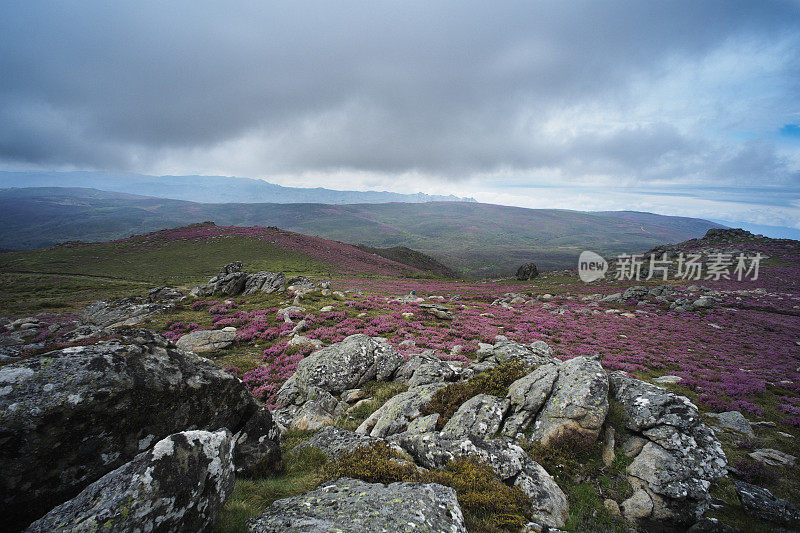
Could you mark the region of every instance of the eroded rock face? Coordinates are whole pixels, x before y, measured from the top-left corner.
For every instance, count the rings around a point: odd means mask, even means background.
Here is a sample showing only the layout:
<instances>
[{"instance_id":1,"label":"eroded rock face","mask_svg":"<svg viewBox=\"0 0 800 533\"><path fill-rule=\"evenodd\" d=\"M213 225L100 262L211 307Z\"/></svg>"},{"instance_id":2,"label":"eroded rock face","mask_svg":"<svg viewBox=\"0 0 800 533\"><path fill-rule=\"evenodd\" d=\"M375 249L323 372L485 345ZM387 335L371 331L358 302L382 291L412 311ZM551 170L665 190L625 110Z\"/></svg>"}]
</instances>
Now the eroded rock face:
<instances>
[{"instance_id":1,"label":"eroded rock face","mask_svg":"<svg viewBox=\"0 0 800 533\"><path fill-rule=\"evenodd\" d=\"M623 404L626 428L637 435L636 446L630 445L630 454L636 458L627 469L629 480L634 488L643 490L654 505L648 518L683 523L692 523L707 509L710 498L708 490L712 482L725 475L727 462L719 442L710 429L702 422L697 408L686 398L651 384L631 378L620 372L614 372L609 375L611 397Z\"/></svg>"},{"instance_id":2,"label":"eroded rock face","mask_svg":"<svg viewBox=\"0 0 800 533\"><path fill-rule=\"evenodd\" d=\"M127 462L159 440L177 431L199 428L214 430L225 427L235 433L248 433L233 459L242 473L257 473L278 469L281 460L277 430L269 413L255 401L240 380L214 364L189 352L178 350L161 336L139 329L122 338L93 345L66 348L0 367L0 410L4 415L0 420L0 500L4 508L6 522L22 527L71 497L103 475Z\"/></svg>"},{"instance_id":3,"label":"eroded rock face","mask_svg":"<svg viewBox=\"0 0 800 533\"><path fill-rule=\"evenodd\" d=\"M314 387L333 394L339 394L344 391L358 387L369 381L384 381L389 379L403 360L402 356L395 351L389 344L380 339L361 334L357 334L346 338L342 341L314 352L300 362L295 373L285 382L276 395L276 404L282 406L299 405L307 401L309 387Z\"/></svg>"},{"instance_id":4,"label":"eroded rock face","mask_svg":"<svg viewBox=\"0 0 800 533\"><path fill-rule=\"evenodd\" d=\"M382 438L407 431L410 423L421 416L421 410L423 406L430 402L435 393L447 385L443 383L434 383L413 388L394 396L378 409L357 428L356 432L360 434L368 434L374 437Z\"/></svg>"},{"instance_id":5,"label":"eroded rock face","mask_svg":"<svg viewBox=\"0 0 800 533\"><path fill-rule=\"evenodd\" d=\"M513 439L517 434L526 430L544 405L552 390L558 374L558 366L549 363L539 367L532 372L516 381L509 386L509 392L507 396L510 401L512 413L505 422L503 429L503 434Z\"/></svg>"},{"instance_id":6,"label":"eroded rock face","mask_svg":"<svg viewBox=\"0 0 800 533\"><path fill-rule=\"evenodd\" d=\"M357 533L372 533L382 531L429 531L455 533L466 533L463 516L453 489L436 484L426 484L405 482L386 485L378 483L374 484L348 478L341 478L304 495L276 501L259 517L250 521L248 528L251 533L283 533L289 531L319 532L342 531Z\"/></svg>"},{"instance_id":7,"label":"eroded rock face","mask_svg":"<svg viewBox=\"0 0 800 533\"><path fill-rule=\"evenodd\" d=\"M287 285L287 280L285 275L281 272L274 272L260 271L248 276L243 293L247 295L262 292L269 294L276 292L281 292L285 290Z\"/></svg>"},{"instance_id":8,"label":"eroded rock face","mask_svg":"<svg viewBox=\"0 0 800 533\"><path fill-rule=\"evenodd\" d=\"M149 451L139 454L129 462L105 475L87 487L74 498L54 508L26 530L30 533L89 531L137 532L155 531L197 532L211 528L234 485L233 450L233 438L229 431L223 429L216 432L197 430L173 434L157 442Z\"/></svg>"},{"instance_id":9,"label":"eroded rock face","mask_svg":"<svg viewBox=\"0 0 800 533\"><path fill-rule=\"evenodd\" d=\"M226 348L232 344L236 337L236 328L231 327L227 327L220 330L202 330L194 331L182 336L177 340L176 345L178 348L191 351L198 354L207 353L212 353Z\"/></svg>"},{"instance_id":10,"label":"eroded rock face","mask_svg":"<svg viewBox=\"0 0 800 533\"><path fill-rule=\"evenodd\" d=\"M306 386L303 391L299 405L293 404L276 410L273 414L283 433L286 429L309 430L316 430L332 424L346 412L346 404L337 399L327 391L314 386Z\"/></svg>"},{"instance_id":11,"label":"eroded rock face","mask_svg":"<svg viewBox=\"0 0 800 533\"><path fill-rule=\"evenodd\" d=\"M441 468L459 456L473 457L490 467L506 484L518 486L531 500L533 518L536 522L552 527L562 527L568 518L569 508L566 497L550 475L518 446L501 439L482 440L475 438L450 439L438 432L413 435L403 434L392 439L411 455L417 464L427 468Z\"/></svg>"},{"instance_id":12,"label":"eroded rock face","mask_svg":"<svg viewBox=\"0 0 800 533\"><path fill-rule=\"evenodd\" d=\"M485 394L480 394L468 400L461 406L447 422L442 430L443 437L456 438L471 436L483 439L495 436L498 432L510 403L508 400Z\"/></svg>"},{"instance_id":13,"label":"eroded rock face","mask_svg":"<svg viewBox=\"0 0 800 533\"><path fill-rule=\"evenodd\" d=\"M558 375L553 385L552 391L535 421L532 437L546 446L554 441L571 435L578 436L588 442L594 442L598 437L608 409L608 378L598 359L587 357L576 357L565 362L558 367Z\"/></svg>"}]
</instances>

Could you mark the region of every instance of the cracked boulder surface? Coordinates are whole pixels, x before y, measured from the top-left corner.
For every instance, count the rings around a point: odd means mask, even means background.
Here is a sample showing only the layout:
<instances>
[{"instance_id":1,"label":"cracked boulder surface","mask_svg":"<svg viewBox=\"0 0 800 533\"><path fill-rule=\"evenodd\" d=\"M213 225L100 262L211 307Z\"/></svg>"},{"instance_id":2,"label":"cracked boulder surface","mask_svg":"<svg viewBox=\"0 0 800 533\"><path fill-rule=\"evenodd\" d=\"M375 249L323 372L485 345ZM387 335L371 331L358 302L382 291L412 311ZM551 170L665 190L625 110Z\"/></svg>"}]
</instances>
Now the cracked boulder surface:
<instances>
[{"instance_id":1,"label":"cracked boulder surface","mask_svg":"<svg viewBox=\"0 0 800 533\"><path fill-rule=\"evenodd\" d=\"M233 442L231 433L225 429L214 432L199 430L176 433L157 442L149 451L139 454L129 462L110 472L88 486L74 498L56 507L27 528L28 533L91 531L126 532L158 531L191 532L206 531L212 526L234 485Z\"/></svg>"},{"instance_id":2,"label":"cracked boulder surface","mask_svg":"<svg viewBox=\"0 0 800 533\"><path fill-rule=\"evenodd\" d=\"M455 533L467 533L463 517L454 489L433 483L427 484L408 482L398 482L389 484L371 483L349 478L341 478L303 495L276 501L260 516L248 522L248 530L252 533L283 533L289 531L316 533L337 531L357 533L429 531Z\"/></svg>"},{"instance_id":3,"label":"cracked boulder surface","mask_svg":"<svg viewBox=\"0 0 800 533\"><path fill-rule=\"evenodd\" d=\"M65 348L0 367L0 455L0 498L5 512L6 526L13 530L23 527L57 505L73 497L88 485L151 447L154 443L175 432L194 429L230 429L239 443L233 460L241 474L259 475L279 469L281 462L278 431L269 412L254 399L240 380L208 360L178 349L162 337L146 330L134 330L120 338L91 345Z\"/></svg>"},{"instance_id":4,"label":"cracked boulder surface","mask_svg":"<svg viewBox=\"0 0 800 533\"><path fill-rule=\"evenodd\" d=\"M698 409L689 399L648 383L629 377L621 372L612 372L609 376L611 396L623 406L626 429L634 434L623 447L629 448L634 460L627 468L628 479L636 491L637 502L628 502L627 508L637 508L638 517L682 523L692 523L708 508L710 499L709 486L727 473L727 461L721 445L710 428L702 422ZM649 501L642 505L646 496ZM621 507L626 508L626 501Z\"/></svg>"}]
</instances>

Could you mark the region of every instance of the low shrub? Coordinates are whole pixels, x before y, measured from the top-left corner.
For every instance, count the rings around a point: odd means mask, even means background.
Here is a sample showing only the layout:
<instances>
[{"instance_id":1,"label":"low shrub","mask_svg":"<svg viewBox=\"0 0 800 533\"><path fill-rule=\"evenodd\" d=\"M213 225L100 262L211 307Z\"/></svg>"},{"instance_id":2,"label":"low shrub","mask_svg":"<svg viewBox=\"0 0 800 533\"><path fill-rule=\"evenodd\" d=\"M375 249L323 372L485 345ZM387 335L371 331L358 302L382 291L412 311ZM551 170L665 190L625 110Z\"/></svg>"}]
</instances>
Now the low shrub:
<instances>
[{"instance_id":1,"label":"low shrub","mask_svg":"<svg viewBox=\"0 0 800 533\"><path fill-rule=\"evenodd\" d=\"M425 471L418 468L383 442L342 454L337 462L327 464L323 470L325 479L336 479L342 477L350 477L373 483L411 482L436 483L453 488L456 492L459 503L470 531L492 532L497 531L518 531L530 518L530 501L520 489L504 484L489 467L478 462L475 458L459 457L449 463L441 470Z\"/></svg>"},{"instance_id":2,"label":"low shrub","mask_svg":"<svg viewBox=\"0 0 800 533\"><path fill-rule=\"evenodd\" d=\"M475 376L464 382L451 384L436 392L431 400L421 411L426 415L436 413L441 414L437 423L437 429L442 429L447 422L464 402L479 394L486 394L503 397L508 393L508 387L515 381L526 375L529 367L521 361L517 360L502 364Z\"/></svg>"}]
</instances>

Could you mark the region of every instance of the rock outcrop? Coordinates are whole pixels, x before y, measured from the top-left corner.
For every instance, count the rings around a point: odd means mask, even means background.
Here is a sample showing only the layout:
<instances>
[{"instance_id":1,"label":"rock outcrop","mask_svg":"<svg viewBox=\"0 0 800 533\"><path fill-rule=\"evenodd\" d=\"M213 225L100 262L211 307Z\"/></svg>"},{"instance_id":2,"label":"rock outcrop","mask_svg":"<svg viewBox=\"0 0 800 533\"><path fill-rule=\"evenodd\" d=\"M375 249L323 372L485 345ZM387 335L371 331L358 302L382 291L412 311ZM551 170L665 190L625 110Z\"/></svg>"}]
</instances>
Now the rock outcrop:
<instances>
[{"instance_id":1,"label":"rock outcrop","mask_svg":"<svg viewBox=\"0 0 800 533\"><path fill-rule=\"evenodd\" d=\"M622 445L634 460L627 468L629 481L637 491L634 495L637 501L623 502L622 508L636 509L634 518L646 518L691 524L707 509L710 498L708 490L711 483L725 475L727 462L719 442L710 428L703 424L697 408L686 398L651 384L631 378L620 372L614 372L609 375L611 397L622 404L627 429L635 435ZM652 508L644 503L645 497L651 502Z\"/></svg>"},{"instance_id":2,"label":"rock outcrop","mask_svg":"<svg viewBox=\"0 0 800 533\"><path fill-rule=\"evenodd\" d=\"M502 439L448 438L441 433L431 432L417 435L400 435L393 440L411 455L416 463L427 468L441 468L459 456L473 457L490 467L506 484L519 487L531 500L533 520L550 527L562 527L568 518L569 508L566 497L550 475L518 446Z\"/></svg>"},{"instance_id":3,"label":"rock outcrop","mask_svg":"<svg viewBox=\"0 0 800 533\"><path fill-rule=\"evenodd\" d=\"M0 442L0 470L4 471L0 484L0 500L4 508L6 524L22 527L143 451L169 434L189 429L229 429L241 445L237 446L234 461L240 474L257 474L277 470L281 461L277 430L268 411L255 401L239 379L207 360L176 348L162 337L145 330L135 330L121 338L92 345L66 348L23 360L0 368Z\"/></svg>"},{"instance_id":4,"label":"rock outcrop","mask_svg":"<svg viewBox=\"0 0 800 533\"><path fill-rule=\"evenodd\" d=\"M195 532L210 529L234 485L233 440L229 431L222 429L216 432L198 430L176 433L157 442L149 451L139 454L129 462L110 472L88 486L74 498L56 507L28 527L27 533L91 531L131 532L158 531Z\"/></svg>"},{"instance_id":5,"label":"rock outcrop","mask_svg":"<svg viewBox=\"0 0 800 533\"><path fill-rule=\"evenodd\" d=\"M276 501L259 517L250 521L248 528L251 533L283 533L289 531L323 532L334 531L345 531L355 533L429 531L433 532L466 533L463 516L453 489L436 484L401 482L386 485L347 478L340 478L304 495Z\"/></svg>"}]
</instances>

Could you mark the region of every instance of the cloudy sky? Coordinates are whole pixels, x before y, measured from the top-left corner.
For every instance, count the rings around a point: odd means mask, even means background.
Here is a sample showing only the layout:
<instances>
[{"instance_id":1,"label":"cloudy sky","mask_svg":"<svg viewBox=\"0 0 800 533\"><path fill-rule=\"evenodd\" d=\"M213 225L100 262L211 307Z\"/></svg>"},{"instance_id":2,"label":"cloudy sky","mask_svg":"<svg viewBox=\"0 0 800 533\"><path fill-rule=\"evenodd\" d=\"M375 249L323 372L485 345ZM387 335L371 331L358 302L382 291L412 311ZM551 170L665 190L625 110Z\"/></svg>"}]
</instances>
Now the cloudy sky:
<instances>
[{"instance_id":1,"label":"cloudy sky","mask_svg":"<svg viewBox=\"0 0 800 533\"><path fill-rule=\"evenodd\" d=\"M256 177L285 185L470 195L481 201L525 206L582 209L636 209L764 225L800 228L800 2L759 0L632 2L502 1L304 2L187 2L27 1L0 5L0 169L83 169L165 174L205 174Z\"/></svg>"}]
</instances>

